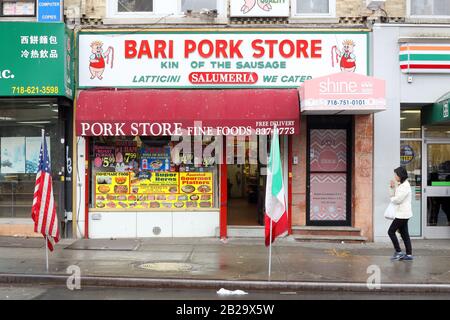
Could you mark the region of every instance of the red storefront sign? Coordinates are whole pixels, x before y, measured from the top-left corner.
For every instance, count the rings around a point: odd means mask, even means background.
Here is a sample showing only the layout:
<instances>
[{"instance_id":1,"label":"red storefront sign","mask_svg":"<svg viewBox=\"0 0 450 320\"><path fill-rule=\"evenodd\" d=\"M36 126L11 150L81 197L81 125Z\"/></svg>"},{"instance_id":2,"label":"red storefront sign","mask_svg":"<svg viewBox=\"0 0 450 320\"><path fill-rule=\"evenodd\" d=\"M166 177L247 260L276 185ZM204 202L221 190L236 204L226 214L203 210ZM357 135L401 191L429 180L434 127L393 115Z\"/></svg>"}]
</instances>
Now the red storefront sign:
<instances>
[{"instance_id":1,"label":"red storefront sign","mask_svg":"<svg viewBox=\"0 0 450 320\"><path fill-rule=\"evenodd\" d=\"M80 92L77 100L76 119L76 131L78 136L136 136L183 135L236 135L269 134L275 124L279 128L281 134L297 134L299 130L299 103L297 89L260 89L229 90L89 90Z\"/></svg>"}]
</instances>

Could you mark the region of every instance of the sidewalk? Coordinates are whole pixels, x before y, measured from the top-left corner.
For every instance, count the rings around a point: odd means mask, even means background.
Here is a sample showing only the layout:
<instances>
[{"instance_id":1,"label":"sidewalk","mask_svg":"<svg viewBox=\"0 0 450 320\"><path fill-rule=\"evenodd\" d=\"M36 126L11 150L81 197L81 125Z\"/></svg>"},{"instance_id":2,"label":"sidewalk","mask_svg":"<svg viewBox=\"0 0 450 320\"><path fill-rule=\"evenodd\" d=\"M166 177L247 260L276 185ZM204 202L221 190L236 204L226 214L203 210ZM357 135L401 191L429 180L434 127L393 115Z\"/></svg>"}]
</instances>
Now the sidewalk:
<instances>
[{"instance_id":1,"label":"sidewalk","mask_svg":"<svg viewBox=\"0 0 450 320\"><path fill-rule=\"evenodd\" d=\"M224 243L215 238L203 238L91 240L63 240L56 247L54 252L50 254L50 269L48 274L45 270L45 255L43 239L0 238L0 282L52 282L65 283L68 276L66 270L69 265L76 265L80 267L82 279L85 284L129 286L185 286L198 287L228 285L233 287L266 289L275 288L293 289L301 285L332 289L365 289L368 276L367 268L372 265L380 266L382 284L383 288L404 290L418 288L425 290L450 290L450 240L419 240L413 241L415 260L411 262L391 262L389 258L393 252L390 243L351 244L298 242L290 238L278 239L273 248L272 273L271 281L267 283L268 251L261 239L233 238ZM89 250L71 249L67 248L73 244ZM111 249L100 249L107 246Z\"/></svg>"}]
</instances>

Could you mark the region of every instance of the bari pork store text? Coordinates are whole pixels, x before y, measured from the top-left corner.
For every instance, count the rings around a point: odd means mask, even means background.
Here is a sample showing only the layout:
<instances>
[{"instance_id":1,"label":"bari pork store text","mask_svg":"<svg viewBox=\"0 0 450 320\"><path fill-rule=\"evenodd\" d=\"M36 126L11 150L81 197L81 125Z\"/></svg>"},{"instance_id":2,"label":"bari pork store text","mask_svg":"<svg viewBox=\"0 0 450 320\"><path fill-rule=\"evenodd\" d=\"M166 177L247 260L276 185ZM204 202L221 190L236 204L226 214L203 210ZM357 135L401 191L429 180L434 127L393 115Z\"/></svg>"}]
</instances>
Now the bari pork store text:
<instances>
[{"instance_id":1,"label":"bari pork store text","mask_svg":"<svg viewBox=\"0 0 450 320\"><path fill-rule=\"evenodd\" d=\"M251 32L169 32L159 31L153 33L147 32L132 34L96 34L84 33L79 35L80 50L79 55L80 88L100 87L167 88L198 88L221 87L262 88L274 87L295 88L308 79L327 74L332 70L339 72L342 67L338 61L343 51L342 44L345 40L353 43L352 54L356 62L353 71L362 74L367 74L367 33L309 33L289 31L281 33L269 32L255 34Z\"/></svg>"}]
</instances>

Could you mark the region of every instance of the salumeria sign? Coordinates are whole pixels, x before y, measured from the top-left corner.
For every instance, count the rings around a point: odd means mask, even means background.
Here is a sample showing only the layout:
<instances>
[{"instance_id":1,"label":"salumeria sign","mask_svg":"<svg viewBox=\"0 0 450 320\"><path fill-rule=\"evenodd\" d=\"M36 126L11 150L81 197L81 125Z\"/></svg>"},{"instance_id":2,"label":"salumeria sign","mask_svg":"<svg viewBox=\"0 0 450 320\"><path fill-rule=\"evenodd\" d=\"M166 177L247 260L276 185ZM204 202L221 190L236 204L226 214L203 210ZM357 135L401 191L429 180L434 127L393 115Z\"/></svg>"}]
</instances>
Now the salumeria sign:
<instances>
[{"instance_id":1,"label":"salumeria sign","mask_svg":"<svg viewBox=\"0 0 450 320\"><path fill-rule=\"evenodd\" d=\"M242 32L233 31L221 32L193 31L175 32L158 31L128 34L124 33L80 33L79 38L79 88L99 87L153 88L234 87L252 87L263 88L268 87L295 88L305 81L317 77L341 71L341 61L344 51L343 41L350 41L354 44L352 55L356 66L354 73L367 74L368 65L367 32L328 33L314 32L309 33L290 31L277 31L269 32L263 30Z\"/></svg>"}]
</instances>

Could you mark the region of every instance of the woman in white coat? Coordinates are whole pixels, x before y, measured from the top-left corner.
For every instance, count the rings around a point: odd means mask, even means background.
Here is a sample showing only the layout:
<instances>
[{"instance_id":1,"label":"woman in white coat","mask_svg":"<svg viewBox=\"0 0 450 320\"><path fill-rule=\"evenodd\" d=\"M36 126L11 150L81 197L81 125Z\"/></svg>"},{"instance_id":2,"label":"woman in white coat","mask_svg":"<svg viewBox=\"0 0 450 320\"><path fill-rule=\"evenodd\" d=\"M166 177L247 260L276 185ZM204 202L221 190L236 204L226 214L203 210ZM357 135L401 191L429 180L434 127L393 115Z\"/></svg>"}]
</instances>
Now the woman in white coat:
<instances>
[{"instance_id":1,"label":"woman in white coat","mask_svg":"<svg viewBox=\"0 0 450 320\"><path fill-rule=\"evenodd\" d=\"M388 234L394 246L395 252L391 259L392 260L400 260L409 261L413 260L411 242L408 229L408 220L412 217L411 196L411 188L408 179L407 171L403 167L399 167L394 170L395 174L395 178L390 183L390 200L395 206L395 217L388 231ZM396 233L397 229L399 231L405 245L406 253L402 253Z\"/></svg>"}]
</instances>

